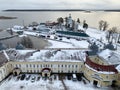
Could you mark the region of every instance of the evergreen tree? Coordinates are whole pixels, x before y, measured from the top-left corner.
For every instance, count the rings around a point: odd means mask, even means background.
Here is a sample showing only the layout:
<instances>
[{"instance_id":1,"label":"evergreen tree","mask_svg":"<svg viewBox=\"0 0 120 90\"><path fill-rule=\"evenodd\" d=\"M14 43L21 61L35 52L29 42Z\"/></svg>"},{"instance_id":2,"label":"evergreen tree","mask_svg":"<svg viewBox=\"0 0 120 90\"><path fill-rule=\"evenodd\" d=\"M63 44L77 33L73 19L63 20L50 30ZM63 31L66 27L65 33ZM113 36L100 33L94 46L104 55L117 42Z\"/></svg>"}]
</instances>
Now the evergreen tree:
<instances>
[{"instance_id":1,"label":"evergreen tree","mask_svg":"<svg viewBox=\"0 0 120 90\"><path fill-rule=\"evenodd\" d=\"M83 26L84 29L87 29L88 28L88 24L86 23L84 23Z\"/></svg>"}]
</instances>

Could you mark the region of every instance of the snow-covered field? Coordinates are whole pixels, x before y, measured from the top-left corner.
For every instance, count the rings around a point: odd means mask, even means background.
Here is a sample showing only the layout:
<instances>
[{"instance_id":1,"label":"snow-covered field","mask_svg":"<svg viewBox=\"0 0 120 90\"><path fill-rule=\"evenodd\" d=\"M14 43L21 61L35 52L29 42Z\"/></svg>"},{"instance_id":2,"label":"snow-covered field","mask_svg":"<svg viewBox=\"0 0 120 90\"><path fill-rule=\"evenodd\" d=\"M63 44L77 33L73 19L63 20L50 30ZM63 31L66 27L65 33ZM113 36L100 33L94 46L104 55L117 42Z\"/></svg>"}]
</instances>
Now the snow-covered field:
<instances>
[{"instance_id":1,"label":"snow-covered field","mask_svg":"<svg viewBox=\"0 0 120 90\"><path fill-rule=\"evenodd\" d=\"M56 75L57 77L58 78L54 79L54 75L51 76L52 80L52 81L48 79L46 80L43 78L38 74L31 74L31 75L29 79L27 81L26 76L24 80L17 79L17 77L11 76L6 79L2 84L1 82L0 89L1 90L65 90L65 88L61 80L60 81L58 75ZM67 79L66 77L63 81L67 89L68 90L115 90L109 87L102 88L98 88L90 84L84 84L83 81L77 81L67 80ZM33 76L36 77L33 83L31 80ZM39 77L40 77L40 79L36 79ZM26 74L29 75L30 75L30 74Z\"/></svg>"}]
</instances>

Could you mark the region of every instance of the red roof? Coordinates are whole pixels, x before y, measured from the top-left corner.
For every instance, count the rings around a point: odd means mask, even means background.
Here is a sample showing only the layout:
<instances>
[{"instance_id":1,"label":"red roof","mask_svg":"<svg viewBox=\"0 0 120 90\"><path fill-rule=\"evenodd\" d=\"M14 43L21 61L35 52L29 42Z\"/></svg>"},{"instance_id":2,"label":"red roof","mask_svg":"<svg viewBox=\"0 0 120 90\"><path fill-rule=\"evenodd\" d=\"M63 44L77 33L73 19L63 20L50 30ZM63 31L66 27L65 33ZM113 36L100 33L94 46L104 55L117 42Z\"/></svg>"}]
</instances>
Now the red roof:
<instances>
[{"instance_id":1,"label":"red roof","mask_svg":"<svg viewBox=\"0 0 120 90\"><path fill-rule=\"evenodd\" d=\"M113 72L118 73L118 71L116 70L114 65L102 65L92 62L89 58L88 56L86 59L86 62L85 63L92 68L98 71L100 71Z\"/></svg>"},{"instance_id":2,"label":"red roof","mask_svg":"<svg viewBox=\"0 0 120 90\"><path fill-rule=\"evenodd\" d=\"M51 69L49 68L44 68L43 67L42 72L45 70L51 71Z\"/></svg>"}]
</instances>

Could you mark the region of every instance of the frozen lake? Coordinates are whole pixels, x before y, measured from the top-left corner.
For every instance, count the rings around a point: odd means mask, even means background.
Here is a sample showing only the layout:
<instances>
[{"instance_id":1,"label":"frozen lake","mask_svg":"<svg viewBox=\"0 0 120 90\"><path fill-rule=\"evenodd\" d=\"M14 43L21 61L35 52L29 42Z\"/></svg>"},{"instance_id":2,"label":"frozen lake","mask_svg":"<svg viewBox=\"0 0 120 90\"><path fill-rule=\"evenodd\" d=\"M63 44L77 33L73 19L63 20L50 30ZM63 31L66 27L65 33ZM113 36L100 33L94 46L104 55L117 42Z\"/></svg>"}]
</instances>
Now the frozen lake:
<instances>
[{"instance_id":1,"label":"frozen lake","mask_svg":"<svg viewBox=\"0 0 120 90\"><path fill-rule=\"evenodd\" d=\"M109 24L109 28L113 27L114 26L118 28L120 28L120 19L119 21L120 12L102 12L104 11L94 12L89 13L82 11L76 11L72 12L68 11L64 12L62 11L58 12L54 11L48 12L50 11L44 12L45 11L36 12L38 11L34 12L29 12L31 11L27 12L2 12L1 10L0 15L1 16L5 16L18 17L17 19L5 20L0 20L0 28L5 29L9 27L11 28L12 27L15 25L28 25L34 21L40 23L40 22L53 21L57 21L58 16L59 17L63 17L64 18L68 16L69 16L70 12L71 13L73 20L77 20L77 18L79 18L82 24L83 20L87 20L86 21L90 27L94 27L98 28L98 23L100 20L104 20L108 22Z\"/></svg>"}]
</instances>

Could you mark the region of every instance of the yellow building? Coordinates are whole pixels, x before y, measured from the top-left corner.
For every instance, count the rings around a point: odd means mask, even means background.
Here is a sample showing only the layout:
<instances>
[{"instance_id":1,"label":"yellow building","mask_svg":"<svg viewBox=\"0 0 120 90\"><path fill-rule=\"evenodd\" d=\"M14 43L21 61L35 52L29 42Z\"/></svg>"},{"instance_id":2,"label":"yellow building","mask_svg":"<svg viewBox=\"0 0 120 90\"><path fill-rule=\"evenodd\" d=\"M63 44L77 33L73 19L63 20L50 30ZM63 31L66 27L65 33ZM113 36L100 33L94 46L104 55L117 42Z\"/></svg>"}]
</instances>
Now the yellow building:
<instances>
[{"instance_id":1,"label":"yellow building","mask_svg":"<svg viewBox=\"0 0 120 90\"><path fill-rule=\"evenodd\" d=\"M65 50L61 51L57 50L59 51L53 51L55 50L51 51L47 50L40 51L32 50L28 50L28 52L27 52L24 50L16 51L18 50L11 50L4 52L5 56L6 54L9 60L5 64L0 67L0 81L2 81L5 77L11 73L13 73L15 75L19 75L21 73L37 73L42 74L43 77L47 76L48 78L51 74L52 73L82 73L83 69L84 62L82 58L81 57L77 57L77 55L82 55L84 59L85 57L85 53L82 53L82 52L78 50L74 50L68 53L66 52L69 52ZM59 54L56 57L55 53ZM53 53L54 55L54 56L52 55ZM22 51L22 55L21 53ZM33 55L34 54L36 55ZM66 56L63 56L64 55Z\"/></svg>"},{"instance_id":2,"label":"yellow building","mask_svg":"<svg viewBox=\"0 0 120 90\"><path fill-rule=\"evenodd\" d=\"M69 53L68 50L57 50L59 51L53 50L54 51L46 50L39 51L33 50L20 50L22 51L16 50L7 50L3 52L0 53L4 56L5 56L8 61L3 63L0 67L0 81L1 81L6 78L9 74L13 73L14 75L18 75L21 73L36 73L40 74L44 77L48 77L53 73L83 73L85 78L92 84L93 84L99 87L104 87L113 85L117 85L120 86L120 71L119 73L120 66L117 68L115 68L115 66L109 63L101 57L97 56L86 57L86 55L83 51L77 50L69 50ZM46 59L45 57L46 55Z\"/></svg>"},{"instance_id":3,"label":"yellow building","mask_svg":"<svg viewBox=\"0 0 120 90\"><path fill-rule=\"evenodd\" d=\"M118 70L119 68L118 67L120 63L119 61L120 61L119 55L118 55L115 53L109 50L106 50L102 51L102 52L97 55L99 56L90 56L86 58L85 66L84 71L84 75L90 82L91 83L98 86L98 87L107 86L120 86L120 72L119 72L120 70Z\"/></svg>"}]
</instances>

